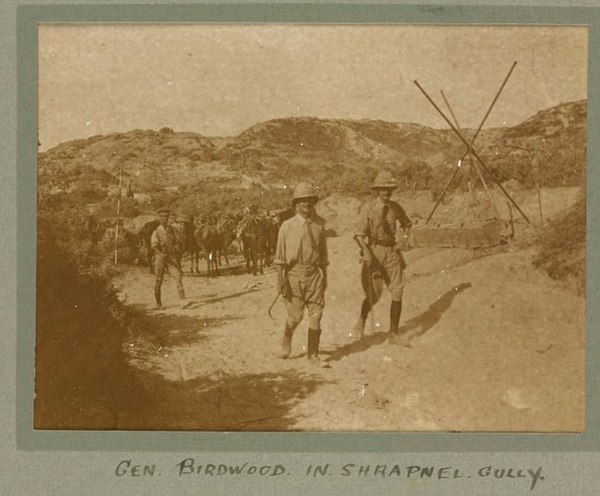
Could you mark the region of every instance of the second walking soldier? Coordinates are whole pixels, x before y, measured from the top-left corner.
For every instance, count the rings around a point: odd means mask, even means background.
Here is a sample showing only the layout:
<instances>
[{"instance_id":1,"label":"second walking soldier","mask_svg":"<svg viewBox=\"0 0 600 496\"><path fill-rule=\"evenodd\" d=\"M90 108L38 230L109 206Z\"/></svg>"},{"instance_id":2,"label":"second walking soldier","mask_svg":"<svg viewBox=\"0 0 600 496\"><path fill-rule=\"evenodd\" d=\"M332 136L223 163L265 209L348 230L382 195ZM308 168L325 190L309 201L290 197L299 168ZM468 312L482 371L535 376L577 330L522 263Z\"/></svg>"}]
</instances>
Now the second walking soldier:
<instances>
[{"instance_id":1,"label":"second walking soldier","mask_svg":"<svg viewBox=\"0 0 600 496\"><path fill-rule=\"evenodd\" d=\"M355 238L361 247L363 258L362 283L366 296L362 303L360 316L355 329L359 339L363 336L365 323L368 315L381 296L385 282L391 294L390 319L389 330L390 342L395 342L408 347L406 339L398 335L398 327L402 309L402 298L405 281L404 274L405 264L400 249L403 244L397 238L397 227L398 223L405 231L405 237L408 237L408 229L413 225L400 205L390 199L393 190L397 188L397 184L392 175L386 171L382 171L376 176L372 189L376 195L375 199L362 210Z\"/></svg>"},{"instance_id":2,"label":"second walking soldier","mask_svg":"<svg viewBox=\"0 0 600 496\"><path fill-rule=\"evenodd\" d=\"M290 355L293 333L302 320L305 306L308 310L309 322L307 353L307 358L313 362L319 362L318 354L321 332L320 323L324 306L324 293L327 286L327 272L328 258L324 220L315 213L315 205L319 198L309 183L299 183L294 191L293 205L297 214L280 225L274 262L278 275L278 289L284 298L287 314L282 347L279 357L286 358Z\"/></svg>"},{"instance_id":3,"label":"second walking soldier","mask_svg":"<svg viewBox=\"0 0 600 496\"><path fill-rule=\"evenodd\" d=\"M182 280L181 257L183 250L183 233L177 225L169 221L170 210L166 208L161 208L158 212L160 223L152 234L151 239L151 247L155 256L155 284L154 289L156 305L155 309L162 309L161 288L165 272L169 266L174 270L174 274L179 298L183 303L185 299L185 294Z\"/></svg>"}]
</instances>

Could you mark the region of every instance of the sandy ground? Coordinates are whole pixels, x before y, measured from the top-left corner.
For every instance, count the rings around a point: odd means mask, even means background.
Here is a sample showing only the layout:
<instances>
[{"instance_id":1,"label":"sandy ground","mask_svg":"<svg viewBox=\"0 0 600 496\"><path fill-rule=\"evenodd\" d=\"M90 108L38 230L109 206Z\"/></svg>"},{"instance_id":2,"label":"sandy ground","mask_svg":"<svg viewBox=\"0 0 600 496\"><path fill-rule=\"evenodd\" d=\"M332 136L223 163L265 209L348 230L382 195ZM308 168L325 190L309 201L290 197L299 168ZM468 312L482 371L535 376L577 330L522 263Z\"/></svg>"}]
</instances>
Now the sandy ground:
<instances>
[{"instance_id":1,"label":"sandy ground","mask_svg":"<svg viewBox=\"0 0 600 496\"><path fill-rule=\"evenodd\" d=\"M119 414L116 428L173 430L480 431L582 431L584 426L584 299L530 267L534 249L511 245L484 253L471 250L419 248L405 252L408 265L401 330L409 339L409 348L387 343L389 296L385 295L375 308L362 341L355 343L351 333L362 299L357 248L351 237L352 215L340 218L338 206L355 207L336 198L322 210L333 215L336 236L328 238L331 262L320 354L328 368L311 367L305 357L307 322L301 323L294 338L292 356L286 360L277 358L285 317L283 302L276 302L270 319L266 311L276 294L274 268L267 268L262 276L245 274L240 260L223 267L223 276L212 278L186 273L190 266L184 262L187 309L180 308L173 279L167 276L163 285L164 311L153 311L153 277L146 268L127 268L116 281L123 299L136 317L136 330L124 345L129 361L151 402L151 408L132 408ZM568 207L577 195L565 189L553 204L553 215ZM536 198L530 195L528 207L531 215L535 213Z\"/></svg>"}]
</instances>

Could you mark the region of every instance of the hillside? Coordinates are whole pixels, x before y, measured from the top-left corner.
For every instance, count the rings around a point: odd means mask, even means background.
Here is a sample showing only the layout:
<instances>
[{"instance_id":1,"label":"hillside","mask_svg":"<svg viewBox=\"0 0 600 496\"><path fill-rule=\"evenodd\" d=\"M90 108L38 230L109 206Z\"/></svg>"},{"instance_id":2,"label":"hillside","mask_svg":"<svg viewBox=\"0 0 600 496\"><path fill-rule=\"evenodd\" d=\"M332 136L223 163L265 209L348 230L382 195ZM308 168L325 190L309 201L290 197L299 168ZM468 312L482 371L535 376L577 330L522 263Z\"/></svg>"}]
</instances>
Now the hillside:
<instances>
[{"instance_id":1,"label":"hillside","mask_svg":"<svg viewBox=\"0 0 600 496\"><path fill-rule=\"evenodd\" d=\"M327 120L306 117L273 120L254 126L240 135L238 140L227 147L226 150L250 151L264 148L263 158L270 158L274 151L276 155L292 154L298 159L331 159L344 162L350 166L359 166L366 161L372 164L390 162L401 164L409 160L423 160L434 166L443 164L445 154L457 153L460 148L458 140L449 131L438 131L421 125L369 120L354 121L348 120Z\"/></svg>"},{"instance_id":2,"label":"hillside","mask_svg":"<svg viewBox=\"0 0 600 496\"><path fill-rule=\"evenodd\" d=\"M518 180L531 187L537 178L542 186L563 186L581 184L586 172L587 132L587 101L583 100L559 105L540 112L518 125L504 131L501 138L499 150L501 156L492 161L493 166L502 171L504 175ZM534 171L535 166L539 167L539 172Z\"/></svg>"},{"instance_id":3,"label":"hillside","mask_svg":"<svg viewBox=\"0 0 600 496\"><path fill-rule=\"evenodd\" d=\"M40 186L52 184L59 189L91 189L114 192L120 167L122 166L124 184L131 182L137 193L162 191L200 182L237 189L279 187L308 179L320 187L324 193L343 192L359 196L377 170L388 169L398 173L404 190L441 188L453 167L464 154L464 146L451 130L438 130L416 124L387 122L376 120L340 120L300 117L273 120L257 124L234 138L213 138L190 132L175 132L167 127L159 131L135 130L67 142L39 154ZM476 141L476 150L498 180L504 181L513 178L531 187L537 179L544 186L561 186L579 184L585 172L587 102L579 100L542 111L512 128L482 130ZM532 166L535 160L539 165L538 176ZM465 130L465 135L471 136L474 130Z\"/></svg>"}]
</instances>

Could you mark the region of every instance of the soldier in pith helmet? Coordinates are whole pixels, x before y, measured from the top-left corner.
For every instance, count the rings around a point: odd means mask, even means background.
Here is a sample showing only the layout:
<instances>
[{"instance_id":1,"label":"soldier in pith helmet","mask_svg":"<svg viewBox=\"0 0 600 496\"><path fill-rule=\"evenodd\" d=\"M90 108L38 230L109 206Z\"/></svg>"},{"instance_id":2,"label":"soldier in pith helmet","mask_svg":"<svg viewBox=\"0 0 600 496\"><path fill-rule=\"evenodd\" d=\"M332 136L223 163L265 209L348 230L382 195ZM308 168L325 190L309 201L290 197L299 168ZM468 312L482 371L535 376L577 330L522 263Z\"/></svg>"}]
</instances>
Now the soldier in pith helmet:
<instances>
[{"instance_id":1,"label":"soldier in pith helmet","mask_svg":"<svg viewBox=\"0 0 600 496\"><path fill-rule=\"evenodd\" d=\"M285 301L287 316L280 358L286 358L290 355L293 334L303 317L304 307L308 312L309 322L307 352L307 358L313 363L321 363L318 356L321 332L320 322L322 317L324 305L324 293L327 286L327 274L328 256L325 232L325 221L316 214L315 206L319 198L313 187L307 183L299 183L295 189L292 202L297 214L281 224L278 235L276 251L274 262L278 275L278 288Z\"/></svg>"},{"instance_id":2,"label":"soldier in pith helmet","mask_svg":"<svg viewBox=\"0 0 600 496\"><path fill-rule=\"evenodd\" d=\"M408 237L408 233L412 224L402 207L396 202L390 199L393 191L399 186L391 173L382 170L377 175L371 188L376 197L362 209L355 237L362 250L362 265L361 280L366 296L362 303L360 316L354 330L358 339L362 338L367 317L372 308L382 295L384 282L391 294L389 333L390 341L408 346L406 339L397 333L402 309L402 300L405 281L404 271L405 263L400 248L405 244L399 239L401 226L404 231L404 238Z\"/></svg>"}]
</instances>

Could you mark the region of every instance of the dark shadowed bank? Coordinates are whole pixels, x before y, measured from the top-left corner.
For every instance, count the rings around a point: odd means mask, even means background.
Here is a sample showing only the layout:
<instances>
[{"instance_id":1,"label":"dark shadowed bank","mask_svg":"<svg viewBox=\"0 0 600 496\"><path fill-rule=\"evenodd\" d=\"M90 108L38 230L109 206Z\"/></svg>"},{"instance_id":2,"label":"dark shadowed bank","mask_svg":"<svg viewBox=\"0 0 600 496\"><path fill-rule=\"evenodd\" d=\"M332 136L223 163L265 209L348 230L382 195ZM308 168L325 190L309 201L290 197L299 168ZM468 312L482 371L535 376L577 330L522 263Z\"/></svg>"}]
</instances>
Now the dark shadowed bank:
<instances>
[{"instance_id":1,"label":"dark shadowed bank","mask_svg":"<svg viewBox=\"0 0 600 496\"><path fill-rule=\"evenodd\" d=\"M132 322L119 301L107 275L99 271L86 271L73 250L75 243L72 237L70 243L57 236L56 224L41 218L38 233L36 360L35 428L78 429L108 428L116 426L117 414L126 409L128 403L142 401L133 372L126 363L122 348Z\"/></svg>"},{"instance_id":2,"label":"dark shadowed bank","mask_svg":"<svg viewBox=\"0 0 600 496\"><path fill-rule=\"evenodd\" d=\"M577 201L566 214L550 222L542 232L540 236L540 246L539 251L533 262L534 266L545 271L554 279L573 283L579 294L583 294L585 290L585 284L586 228L586 203L585 196L583 192Z\"/></svg>"}]
</instances>

